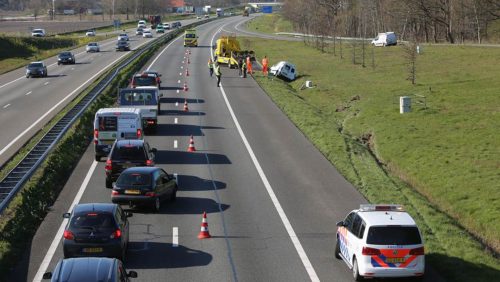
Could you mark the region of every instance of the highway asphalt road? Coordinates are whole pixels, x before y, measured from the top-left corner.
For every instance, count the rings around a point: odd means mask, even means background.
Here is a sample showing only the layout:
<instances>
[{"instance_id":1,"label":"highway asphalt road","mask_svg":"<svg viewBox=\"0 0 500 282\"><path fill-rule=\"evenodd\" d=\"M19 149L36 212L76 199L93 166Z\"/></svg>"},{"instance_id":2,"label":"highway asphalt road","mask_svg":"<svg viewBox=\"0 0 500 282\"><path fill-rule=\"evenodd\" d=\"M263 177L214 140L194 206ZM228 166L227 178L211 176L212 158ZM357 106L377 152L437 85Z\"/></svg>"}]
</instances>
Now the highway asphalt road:
<instances>
[{"instance_id":1,"label":"highway asphalt road","mask_svg":"<svg viewBox=\"0 0 500 282\"><path fill-rule=\"evenodd\" d=\"M158 133L145 137L152 146L158 149L156 164L170 173L177 175L179 190L176 203L165 202L158 214L136 209L131 219L130 244L126 261L126 268L139 272L138 281L352 281L351 274L344 262L334 259L335 223L366 200L336 170L275 105L252 78L240 78L236 70L223 69L222 88L216 87L216 79L208 75L207 62L212 46L222 27L238 24L243 18L235 17L198 26L199 48L190 48L189 65L180 38L167 46L151 67L163 74L163 97ZM94 162L93 148L89 147L34 238L30 249L11 277L12 281L32 281L35 276L51 270L62 256L61 242L63 221L61 215L68 210L73 202L110 202L110 190L104 187L104 162ZM208 215L208 223L212 239L197 239L204 210ZM186 152L190 135L194 135L197 152ZM186 98L189 104L189 113L181 109ZM189 89L186 93L180 89L185 80ZM187 67L191 76L184 74Z\"/></svg>"},{"instance_id":2,"label":"highway asphalt road","mask_svg":"<svg viewBox=\"0 0 500 282\"><path fill-rule=\"evenodd\" d=\"M116 38L112 38L100 43L102 52L96 53L85 53L85 46L71 51L75 54L76 65L57 65L57 57L52 57L44 61L48 67L48 78L25 78L25 68L18 69L0 76L0 133L0 167L7 160L40 129L66 105L105 71L108 67L121 58L129 52L118 52L114 50ZM134 30L128 30L132 50L153 39L145 39L140 36L136 36ZM186 24L194 21L190 20L183 23Z\"/></svg>"}]
</instances>

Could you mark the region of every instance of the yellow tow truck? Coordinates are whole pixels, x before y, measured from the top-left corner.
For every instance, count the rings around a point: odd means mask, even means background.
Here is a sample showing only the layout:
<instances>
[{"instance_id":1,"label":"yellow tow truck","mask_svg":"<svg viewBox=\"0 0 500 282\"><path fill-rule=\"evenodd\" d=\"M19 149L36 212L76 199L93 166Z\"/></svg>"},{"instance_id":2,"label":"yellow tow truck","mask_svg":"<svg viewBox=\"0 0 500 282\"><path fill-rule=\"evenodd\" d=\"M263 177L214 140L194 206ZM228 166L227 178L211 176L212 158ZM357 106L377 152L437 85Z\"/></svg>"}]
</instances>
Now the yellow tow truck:
<instances>
[{"instance_id":1,"label":"yellow tow truck","mask_svg":"<svg viewBox=\"0 0 500 282\"><path fill-rule=\"evenodd\" d=\"M216 60L219 64L223 64L228 66L230 68L234 68L232 67L239 68L238 60L241 58L245 60L248 55L252 61L255 61L255 56L254 51L242 50L241 51L240 46L235 36L221 36L216 42L216 48L215 52Z\"/></svg>"},{"instance_id":2,"label":"yellow tow truck","mask_svg":"<svg viewBox=\"0 0 500 282\"><path fill-rule=\"evenodd\" d=\"M198 45L196 33L196 30L194 29L187 29L184 34L184 47L188 47L186 46L193 47L197 47Z\"/></svg>"}]
</instances>

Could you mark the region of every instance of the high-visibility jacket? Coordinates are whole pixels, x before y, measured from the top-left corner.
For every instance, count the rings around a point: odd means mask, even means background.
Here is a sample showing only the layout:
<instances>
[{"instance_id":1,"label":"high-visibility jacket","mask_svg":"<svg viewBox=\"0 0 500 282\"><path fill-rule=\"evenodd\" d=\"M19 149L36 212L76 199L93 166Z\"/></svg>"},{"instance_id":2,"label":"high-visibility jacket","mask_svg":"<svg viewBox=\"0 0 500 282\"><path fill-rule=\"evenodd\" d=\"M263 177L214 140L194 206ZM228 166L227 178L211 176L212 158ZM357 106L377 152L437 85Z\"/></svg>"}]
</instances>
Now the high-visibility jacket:
<instances>
[{"instance_id":1,"label":"high-visibility jacket","mask_svg":"<svg viewBox=\"0 0 500 282\"><path fill-rule=\"evenodd\" d=\"M211 59L209 59L208 62L208 68L213 68L213 63Z\"/></svg>"},{"instance_id":2,"label":"high-visibility jacket","mask_svg":"<svg viewBox=\"0 0 500 282\"><path fill-rule=\"evenodd\" d=\"M221 75L220 68L219 66L215 66L214 71L215 71L215 75L218 76L220 76Z\"/></svg>"}]
</instances>

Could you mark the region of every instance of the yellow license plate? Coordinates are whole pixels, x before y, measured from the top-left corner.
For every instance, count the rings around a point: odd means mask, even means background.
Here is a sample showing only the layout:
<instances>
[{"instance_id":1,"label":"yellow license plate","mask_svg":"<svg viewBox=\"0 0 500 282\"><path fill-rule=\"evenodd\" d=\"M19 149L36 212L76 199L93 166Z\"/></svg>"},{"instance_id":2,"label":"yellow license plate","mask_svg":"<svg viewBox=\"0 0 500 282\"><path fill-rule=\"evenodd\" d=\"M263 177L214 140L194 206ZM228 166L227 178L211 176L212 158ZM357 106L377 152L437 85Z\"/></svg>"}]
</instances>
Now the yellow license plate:
<instances>
[{"instance_id":1,"label":"yellow license plate","mask_svg":"<svg viewBox=\"0 0 500 282\"><path fill-rule=\"evenodd\" d=\"M97 247L95 248L83 248L82 252L83 251L85 253L98 253L103 251L103 248L99 248Z\"/></svg>"},{"instance_id":2,"label":"yellow license plate","mask_svg":"<svg viewBox=\"0 0 500 282\"><path fill-rule=\"evenodd\" d=\"M401 263L405 262L405 258L386 258L386 263Z\"/></svg>"},{"instance_id":3,"label":"yellow license plate","mask_svg":"<svg viewBox=\"0 0 500 282\"><path fill-rule=\"evenodd\" d=\"M140 194L140 191L138 190L125 190L125 194L129 194L138 195Z\"/></svg>"}]
</instances>

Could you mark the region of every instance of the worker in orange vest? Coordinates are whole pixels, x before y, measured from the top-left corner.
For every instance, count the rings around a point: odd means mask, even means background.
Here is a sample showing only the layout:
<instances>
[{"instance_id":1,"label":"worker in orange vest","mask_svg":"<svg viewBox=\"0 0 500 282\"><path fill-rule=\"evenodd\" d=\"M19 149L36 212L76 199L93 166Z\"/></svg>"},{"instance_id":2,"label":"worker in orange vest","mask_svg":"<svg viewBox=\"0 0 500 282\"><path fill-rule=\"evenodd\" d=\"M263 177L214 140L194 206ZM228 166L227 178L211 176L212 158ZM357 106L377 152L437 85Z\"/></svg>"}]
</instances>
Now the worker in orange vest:
<instances>
[{"instance_id":1,"label":"worker in orange vest","mask_svg":"<svg viewBox=\"0 0 500 282\"><path fill-rule=\"evenodd\" d=\"M246 62L247 66L247 73L249 74L253 74L252 68L252 64L251 61L250 56L247 56Z\"/></svg>"},{"instance_id":2,"label":"worker in orange vest","mask_svg":"<svg viewBox=\"0 0 500 282\"><path fill-rule=\"evenodd\" d=\"M264 75L267 75L268 73L268 59L266 55L262 60L262 65L263 67L262 71Z\"/></svg>"}]
</instances>

